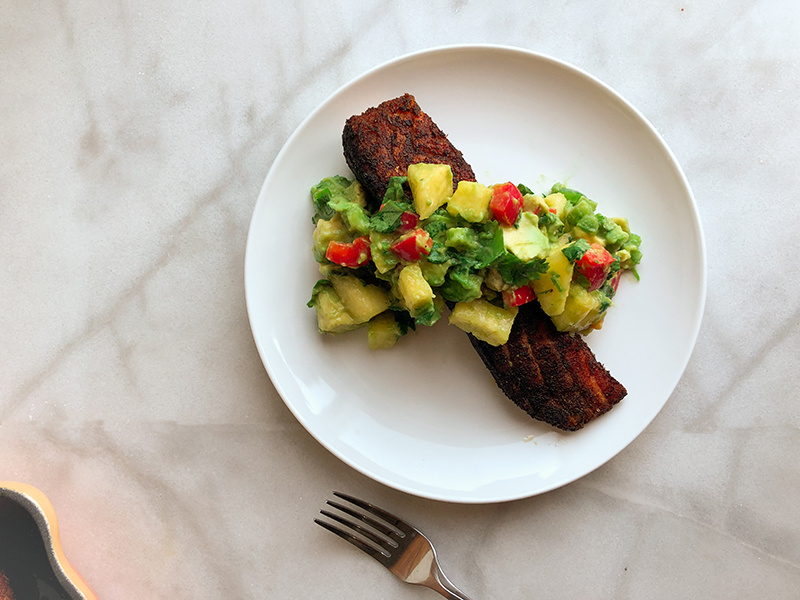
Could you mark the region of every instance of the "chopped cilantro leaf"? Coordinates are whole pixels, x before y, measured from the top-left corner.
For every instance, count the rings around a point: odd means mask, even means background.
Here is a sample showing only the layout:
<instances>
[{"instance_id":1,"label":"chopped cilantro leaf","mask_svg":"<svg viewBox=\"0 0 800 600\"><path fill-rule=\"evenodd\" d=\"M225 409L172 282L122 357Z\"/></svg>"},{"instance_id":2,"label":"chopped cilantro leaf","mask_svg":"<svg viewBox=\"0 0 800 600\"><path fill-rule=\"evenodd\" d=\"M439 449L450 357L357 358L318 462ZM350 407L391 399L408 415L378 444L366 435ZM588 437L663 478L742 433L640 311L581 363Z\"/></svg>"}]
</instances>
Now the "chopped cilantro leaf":
<instances>
[{"instance_id":1,"label":"chopped cilantro leaf","mask_svg":"<svg viewBox=\"0 0 800 600\"><path fill-rule=\"evenodd\" d=\"M423 311L414 315L414 322L418 325L431 326L439 320L441 316L441 312L435 303L431 302Z\"/></svg>"},{"instance_id":2,"label":"chopped cilantro leaf","mask_svg":"<svg viewBox=\"0 0 800 600\"><path fill-rule=\"evenodd\" d=\"M548 211L544 211L538 215L538 222L540 226L546 226L551 224L555 222L559 218L553 213Z\"/></svg>"},{"instance_id":3,"label":"chopped cilantro leaf","mask_svg":"<svg viewBox=\"0 0 800 600\"><path fill-rule=\"evenodd\" d=\"M600 304L599 313L602 313L608 309L613 303L611 299L607 296L601 292L600 297Z\"/></svg>"},{"instance_id":4,"label":"chopped cilantro leaf","mask_svg":"<svg viewBox=\"0 0 800 600\"><path fill-rule=\"evenodd\" d=\"M389 200L383 203L383 207L370 218L370 227L377 232L382 233L387 233L395 231L400 225L403 212L412 210L408 203Z\"/></svg>"},{"instance_id":5,"label":"chopped cilantro leaf","mask_svg":"<svg viewBox=\"0 0 800 600\"><path fill-rule=\"evenodd\" d=\"M427 258L429 262L436 264L440 264L450 260L450 256L448 252L448 248L441 242L434 240L432 248Z\"/></svg>"},{"instance_id":6,"label":"chopped cilantro leaf","mask_svg":"<svg viewBox=\"0 0 800 600\"><path fill-rule=\"evenodd\" d=\"M558 273L552 273L551 276L551 280L554 286L558 291L559 293L563 293L564 289L560 281L561 277Z\"/></svg>"},{"instance_id":7,"label":"chopped cilantro leaf","mask_svg":"<svg viewBox=\"0 0 800 600\"><path fill-rule=\"evenodd\" d=\"M400 329L401 335L405 335L410 330L416 330L416 322L405 309L392 307L391 309L394 313L395 319Z\"/></svg>"},{"instance_id":8,"label":"chopped cilantro leaf","mask_svg":"<svg viewBox=\"0 0 800 600\"><path fill-rule=\"evenodd\" d=\"M574 281L576 282L584 288L588 289L592 286L589 280L584 274L580 273L576 273L574 277Z\"/></svg>"},{"instance_id":9,"label":"chopped cilantro leaf","mask_svg":"<svg viewBox=\"0 0 800 600\"><path fill-rule=\"evenodd\" d=\"M567 257L569 261L573 263L581 259L586 252L590 247L589 243L583 239L579 239L562 249L562 253Z\"/></svg>"},{"instance_id":10,"label":"chopped cilantro leaf","mask_svg":"<svg viewBox=\"0 0 800 600\"><path fill-rule=\"evenodd\" d=\"M396 177L391 177L386 191L382 200L385 205L388 201L393 201L399 203L408 203L408 198L405 192L404 187L407 181L407 177Z\"/></svg>"},{"instance_id":11,"label":"chopped cilantro leaf","mask_svg":"<svg viewBox=\"0 0 800 600\"><path fill-rule=\"evenodd\" d=\"M532 280L538 279L540 275L546 273L548 269L548 263L543 259L535 259L529 262L524 262L510 252L505 252L502 256L496 260L493 265L500 273L505 283L514 286L520 286Z\"/></svg>"},{"instance_id":12,"label":"chopped cilantro leaf","mask_svg":"<svg viewBox=\"0 0 800 600\"><path fill-rule=\"evenodd\" d=\"M442 295L445 299L454 302L469 302L481 297L481 285L484 278L466 267L460 266L451 269L448 271L445 282L441 289Z\"/></svg>"},{"instance_id":13,"label":"chopped cilantro leaf","mask_svg":"<svg viewBox=\"0 0 800 600\"><path fill-rule=\"evenodd\" d=\"M476 268L480 269L488 266L500 257L505 251L504 239L502 230L495 221L491 221L478 228L478 235L479 249L476 254Z\"/></svg>"},{"instance_id":14,"label":"chopped cilantro leaf","mask_svg":"<svg viewBox=\"0 0 800 600\"><path fill-rule=\"evenodd\" d=\"M529 188L523 184L521 184L521 183L516 186L518 190L523 196L527 195L531 195L535 193Z\"/></svg>"},{"instance_id":15,"label":"chopped cilantro leaf","mask_svg":"<svg viewBox=\"0 0 800 600\"><path fill-rule=\"evenodd\" d=\"M450 215L443 207L432 214L429 218L422 222L421 226L432 238L436 238L446 231L449 228L455 227L459 225L459 221L457 217Z\"/></svg>"}]
</instances>

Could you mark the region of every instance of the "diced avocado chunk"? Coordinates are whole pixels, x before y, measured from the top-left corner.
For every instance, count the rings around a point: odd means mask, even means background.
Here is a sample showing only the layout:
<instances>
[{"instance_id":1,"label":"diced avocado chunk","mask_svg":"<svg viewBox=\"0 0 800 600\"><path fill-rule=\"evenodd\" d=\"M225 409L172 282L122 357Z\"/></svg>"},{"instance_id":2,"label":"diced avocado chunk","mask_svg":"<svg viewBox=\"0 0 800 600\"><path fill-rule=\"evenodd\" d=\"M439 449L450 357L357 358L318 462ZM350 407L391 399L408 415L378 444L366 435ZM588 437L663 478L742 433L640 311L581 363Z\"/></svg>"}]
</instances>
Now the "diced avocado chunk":
<instances>
[{"instance_id":1,"label":"diced avocado chunk","mask_svg":"<svg viewBox=\"0 0 800 600\"><path fill-rule=\"evenodd\" d=\"M345 195L345 190L354 183L342 176L326 177L316 185L312 187L310 191L314 205L315 213L313 220L316 223L318 219L330 220L335 213L334 209L329 206L329 202L335 198L339 198Z\"/></svg>"},{"instance_id":2,"label":"diced avocado chunk","mask_svg":"<svg viewBox=\"0 0 800 600\"><path fill-rule=\"evenodd\" d=\"M387 291L376 285L366 284L354 275L337 273L331 275L331 285L349 314L357 324L365 323L378 314L389 308L390 302L390 297Z\"/></svg>"},{"instance_id":3,"label":"diced avocado chunk","mask_svg":"<svg viewBox=\"0 0 800 600\"><path fill-rule=\"evenodd\" d=\"M597 207L597 203L588 199L584 194L576 190L568 188L561 183L555 183L551 189L551 193L562 193L565 197L568 203L572 205L578 204L580 201L585 200L590 203L592 211Z\"/></svg>"},{"instance_id":4,"label":"diced avocado chunk","mask_svg":"<svg viewBox=\"0 0 800 600\"><path fill-rule=\"evenodd\" d=\"M368 341L370 349L375 350L391 348L403 334L401 328L394 315L393 311L388 310L370 319L368 326Z\"/></svg>"},{"instance_id":5,"label":"diced avocado chunk","mask_svg":"<svg viewBox=\"0 0 800 600\"><path fill-rule=\"evenodd\" d=\"M492 304L481 298L465 303L457 303L451 313L449 319L450 323L473 335L478 339L494 346L505 344L508 340L518 309L514 306L507 309Z\"/></svg>"},{"instance_id":6,"label":"diced avocado chunk","mask_svg":"<svg viewBox=\"0 0 800 600\"><path fill-rule=\"evenodd\" d=\"M323 279L315 285L309 305L315 307L319 331L323 333L337 334L352 330L359 326L347 310L329 282Z\"/></svg>"},{"instance_id":7,"label":"diced avocado chunk","mask_svg":"<svg viewBox=\"0 0 800 600\"><path fill-rule=\"evenodd\" d=\"M441 288L441 292L445 299L454 302L469 302L481 297L482 293L481 287L483 282L483 277L479 274L463 266L459 266L453 268L448 271L444 284Z\"/></svg>"},{"instance_id":8,"label":"diced avocado chunk","mask_svg":"<svg viewBox=\"0 0 800 600\"><path fill-rule=\"evenodd\" d=\"M549 254L550 246L548 238L539 229L537 216L529 212L522 212L516 226L510 227L506 226L502 227L504 243L507 250L523 261L527 262L537 258L544 258Z\"/></svg>"},{"instance_id":9,"label":"diced avocado chunk","mask_svg":"<svg viewBox=\"0 0 800 600\"><path fill-rule=\"evenodd\" d=\"M599 223L599 228L597 235L603 238L603 245L611 252L620 247L630 239L630 232L624 230L620 224L615 219L606 217L598 213L597 216Z\"/></svg>"},{"instance_id":10,"label":"diced avocado chunk","mask_svg":"<svg viewBox=\"0 0 800 600\"><path fill-rule=\"evenodd\" d=\"M447 211L454 216L460 216L469 222L475 223L487 220L489 217L489 206L492 196L492 189L482 184L476 182L460 181L455 192L447 203Z\"/></svg>"},{"instance_id":11,"label":"diced avocado chunk","mask_svg":"<svg viewBox=\"0 0 800 600\"><path fill-rule=\"evenodd\" d=\"M610 220L616 224L625 232L629 234L631 233L629 225L628 219L623 217L612 217Z\"/></svg>"},{"instance_id":12,"label":"diced avocado chunk","mask_svg":"<svg viewBox=\"0 0 800 600\"><path fill-rule=\"evenodd\" d=\"M584 330L596 321L602 311L601 296L599 291L588 292L582 285L572 285L565 303L565 307L562 313L552 317L553 322L558 330L564 332L579 332Z\"/></svg>"},{"instance_id":13,"label":"diced avocado chunk","mask_svg":"<svg viewBox=\"0 0 800 600\"><path fill-rule=\"evenodd\" d=\"M412 317L429 309L433 302L434 294L430 285L426 280L418 263L413 263L404 267L400 272L398 286L404 302Z\"/></svg>"},{"instance_id":14,"label":"diced avocado chunk","mask_svg":"<svg viewBox=\"0 0 800 600\"><path fill-rule=\"evenodd\" d=\"M572 229L570 233L572 237L585 240L590 244L598 243L605 246L604 240L594 233L590 233L581 228L577 227Z\"/></svg>"},{"instance_id":15,"label":"diced avocado chunk","mask_svg":"<svg viewBox=\"0 0 800 600\"><path fill-rule=\"evenodd\" d=\"M634 269L636 265L640 263L642 257L642 253L639 248L641 244L641 239L639 235L631 233L627 241L623 244L623 248L619 251L618 255L621 261L621 265L623 269ZM624 253L628 255L623 259Z\"/></svg>"},{"instance_id":16,"label":"diced avocado chunk","mask_svg":"<svg viewBox=\"0 0 800 600\"><path fill-rule=\"evenodd\" d=\"M597 205L583 196L576 204L565 207L565 216L564 223L568 228L579 227L587 231L585 224L593 219L596 221L594 210ZM595 224L595 232L598 226Z\"/></svg>"},{"instance_id":17,"label":"diced avocado chunk","mask_svg":"<svg viewBox=\"0 0 800 600\"><path fill-rule=\"evenodd\" d=\"M460 252L464 252L476 249L478 245L478 235L474 230L468 227L452 227L446 231L444 246L453 248Z\"/></svg>"},{"instance_id":18,"label":"diced avocado chunk","mask_svg":"<svg viewBox=\"0 0 800 600\"><path fill-rule=\"evenodd\" d=\"M358 181L353 181L341 176L327 177L311 189L311 195L314 203L315 213L313 219L315 223L320 219L330 220L337 211L341 212L341 208L335 208L336 204L343 204L352 203L361 208L366 207L366 199L364 190Z\"/></svg>"},{"instance_id":19,"label":"diced avocado chunk","mask_svg":"<svg viewBox=\"0 0 800 600\"><path fill-rule=\"evenodd\" d=\"M439 287L443 285L445 280L445 276L449 268L451 263L448 261L441 263L433 263L424 258L419 263L422 273L427 282L433 287Z\"/></svg>"},{"instance_id":20,"label":"diced avocado chunk","mask_svg":"<svg viewBox=\"0 0 800 600\"><path fill-rule=\"evenodd\" d=\"M359 181L354 180L349 187L348 187L343 191L343 195L350 201L355 203L362 208L366 208L367 204L365 191Z\"/></svg>"},{"instance_id":21,"label":"diced avocado chunk","mask_svg":"<svg viewBox=\"0 0 800 600\"><path fill-rule=\"evenodd\" d=\"M599 221L596 215L592 214L581 218L576 224L576 228L580 229L589 234L594 234L598 231L599 225Z\"/></svg>"},{"instance_id":22,"label":"diced avocado chunk","mask_svg":"<svg viewBox=\"0 0 800 600\"><path fill-rule=\"evenodd\" d=\"M341 216L342 220L349 232L359 235L368 235L370 231L370 219L364 209L356 203L347 200L343 198L338 198L329 202L329 206L335 210Z\"/></svg>"},{"instance_id":23,"label":"diced avocado chunk","mask_svg":"<svg viewBox=\"0 0 800 600\"><path fill-rule=\"evenodd\" d=\"M523 211L532 212L530 213L538 214L549 211L549 207L542 196L535 194L525 194L523 197Z\"/></svg>"},{"instance_id":24,"label":"diced avocado chunk","mask_svg":"<svg viewBox=\"0 0 800 600\"><path fill-rule=\"evenodd\" d=\"M328 245L333 240L341 242L346 242L351 240L346 227L338 213L335 213L330 220L318 219L313 235L313 254L317 262L323 262L327 251Z\"/></svg>"},{"instance_id":25,"label":"diced avocado chunk","mask_svg":"<svg viewBox=\"0 0 800 600\"><path fill-rule=\"evenodd\" d=\"M398 264L399 260L396 254L390 250L391 243L398 237L392 233L380 233L372 230L369 235L371 256L374 263L379 273L386 273L392 269Z\"/></svg>"},{"instance_id":26,"label":"diced avocado chunk","mask_svg":"<svg viewBox=\"0 0 800 600\"><path fill-rule=\"evenodd\" d=\"M413 198L414 209L422 220L427 219L453 195L453 179L452 170L449 165L419 163L408 166L408 182Z\"/></svg>"},{"instance_id":27,"label":"diced avocado chunk","mask_svg":"<svg viewBox=\"0 0 800 600\"><path fill-rule=\"evenodd\" d=\"M548 271L537 279L531 284L544 312L550 317L563 313L573 274L573 265L561 250L567 245L558 245L549 255L547 259L548 265Z\"/></svg>"},{"instance_id":28,"label":"diced avocado chunk","mask_svg":"<svg viewBox=\"0 0 800 600\"><path fill-rule=\"evenodd\" d=\"M487 272L484 283L488 289L498 292L501 292L509 287L510 287L504 280L500 271L496 268L489 268Z\"/></svg>"}]
</instances>

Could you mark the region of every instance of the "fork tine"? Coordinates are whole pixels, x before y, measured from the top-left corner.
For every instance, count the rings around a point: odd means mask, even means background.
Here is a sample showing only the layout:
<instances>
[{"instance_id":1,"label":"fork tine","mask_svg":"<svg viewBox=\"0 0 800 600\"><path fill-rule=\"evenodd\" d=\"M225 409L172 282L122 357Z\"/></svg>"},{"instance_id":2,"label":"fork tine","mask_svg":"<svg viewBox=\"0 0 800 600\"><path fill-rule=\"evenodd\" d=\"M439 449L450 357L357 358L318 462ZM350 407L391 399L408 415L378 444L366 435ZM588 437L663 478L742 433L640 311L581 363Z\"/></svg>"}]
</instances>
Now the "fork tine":
<instances>
[{"instance_id":1,"label":"fork tine","mask_svg":"<svg viewBox=\"0 0 800 600\"><path fill-rule=\"evenodd\" d=\"M314 519L314 522L352 544L380 562L382 562L385 557L382 553L375 549L356 537L326 522L319 519Z\"/></svg>"},{"instance_id":2,"label":"fork tine","mask_svg":"<svg viewBox=\"0 0 800 600\"><path fill-rule=\"evenodd\" d=\"M361 513L336 502L330 501L326 501L327 504L369 525L379 531L384 535L389 536L398 532L397 528L389 527L382 522L373 518L368 514ZM401 536L405 534L400 532Z\"/></svg>"},{"instance_id":3,"label":"fork tine","mask_svg":"<svg viewBox=\"0 0 800 600\"><path fill-rule=\"evenodd\" d=\"M372 504L349 495L334 491L333 494L379 517L385 521L397 527L401 532L403 531L399 526L411 527L410 525L394 515Z\"/></svg>"},{"instance_id":4,"label":"fork tine","mask_svg":"<svg viewBox=\"0 0 800 600\"><path fill-rule=\"evenodd\" d=\"M356 523L351 522L334 513L325 510L321 510L320 513L329 518L336 521L348 528L356 531L383 549L387 542L385 539L378 536L368 529ZM389 551L387 548L383 554L389 556ZM391 541L389 543L396 547L398 546L395 542Z\"/></svg>"}]
</instances>

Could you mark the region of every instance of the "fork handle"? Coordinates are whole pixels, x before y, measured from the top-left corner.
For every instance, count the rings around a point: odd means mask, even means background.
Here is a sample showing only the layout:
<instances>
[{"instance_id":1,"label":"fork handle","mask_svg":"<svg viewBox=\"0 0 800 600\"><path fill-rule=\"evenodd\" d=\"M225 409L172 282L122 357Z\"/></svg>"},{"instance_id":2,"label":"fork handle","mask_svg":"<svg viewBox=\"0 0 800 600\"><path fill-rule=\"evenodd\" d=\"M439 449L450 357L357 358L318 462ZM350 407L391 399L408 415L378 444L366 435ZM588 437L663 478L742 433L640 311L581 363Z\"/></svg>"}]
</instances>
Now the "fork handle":
<instances>
[{"instance_id":1,"label":"fork handle","mask_svg":"<svg viewBox=\"0 0 800 600\"><path fill-rule=\"evenodd\" d=\"M442 596L451 600L471 600L468 596L459 590L456 586L451 583L440 569L435 569L432 575L433 575L428 581L427 585Z\"/></svg>"},{"instance_id":2,"label":"fork handle","mask_svg":"<svg viewBox=\"0 0 800 600\"><path fill-rule=\"evenodd\" d=\"M451 600L469 600L471 599L459 591L453 592L449 590L442 586L436 586L436 587L432 585L431 588L437 592L442 596Z\"/></svg>"}]
</instances>

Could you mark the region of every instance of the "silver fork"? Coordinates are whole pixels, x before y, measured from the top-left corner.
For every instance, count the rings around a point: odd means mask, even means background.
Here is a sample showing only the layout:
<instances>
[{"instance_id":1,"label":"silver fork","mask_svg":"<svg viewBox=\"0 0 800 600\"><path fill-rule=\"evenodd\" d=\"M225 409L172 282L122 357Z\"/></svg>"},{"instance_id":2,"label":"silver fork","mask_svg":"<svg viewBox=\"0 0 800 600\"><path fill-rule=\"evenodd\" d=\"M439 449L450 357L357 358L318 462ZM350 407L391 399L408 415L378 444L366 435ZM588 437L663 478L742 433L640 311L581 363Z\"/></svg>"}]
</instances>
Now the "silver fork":
<instances>
[{"instance_id":1,"label":"silver fork","mask_svg":"<svg viewBox=\"0 0 800 600\"><path fill-rule=\"evenodd\" d=\"M374 558L401 580L407 583L425 586L452 600L470 600L470 598L453 585L442 572L434 547L425 535L408 523L389 513L367 502L339 492L332 493L363 510L358 510L329 500L325 503L341 512L369 526L369 528L353 522L327 510L320 510L321 514L347 528L346 530L320 519L315 519L316 523L344 539ZM351 533L356 532L371 543Z\"/></svg>"}]
</instances>

